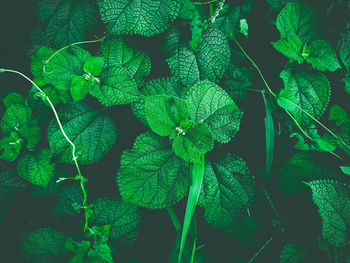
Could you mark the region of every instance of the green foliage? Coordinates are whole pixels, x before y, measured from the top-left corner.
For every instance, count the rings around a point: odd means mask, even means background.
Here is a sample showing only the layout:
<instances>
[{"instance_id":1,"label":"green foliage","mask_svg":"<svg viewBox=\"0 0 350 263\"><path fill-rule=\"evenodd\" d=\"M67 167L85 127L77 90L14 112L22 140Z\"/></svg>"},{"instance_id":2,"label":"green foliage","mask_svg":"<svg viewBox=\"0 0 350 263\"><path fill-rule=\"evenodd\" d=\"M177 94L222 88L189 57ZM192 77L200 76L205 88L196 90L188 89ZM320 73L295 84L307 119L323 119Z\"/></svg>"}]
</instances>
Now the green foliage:
<instances>
[{"instance_id":1,"label":"green foliage","mask_svg":"<svg viewBox=\"0 0 350 263\"><path fill-rule=\"evenodd\" d=\"M30 124L32 112L28 106L21 104L12 104L6 111L1 120L1 128L3 133L8 134L9 134L14 131L15 132L27 125Z\"/></svg>"},{"instance_id":2,"label":"green foliage","mask_svg":"<svg viewBox=\"0 0 350 263\"><path fill-rule=\"evenodd\" d=\"M349 186L339 182L331 180L318 180L316 181L312 181L308 184L312 191L312 195L314 203L318 207L319 213L322 219L322 234L324 238L332 244L338 247L343 247L348 243L349 239L348 232L349 234L350 218L350 190Z\"/></svg>"},{"instance_id":3,"label":"green foliage","mask_svg":"<svg viewBox=\"0 0 350 263\"><path fill-rule=\"evenodd\" d=\"M2 170L0 173L0 199L1 201L6 200L12 197L18 192L26 188L26 186L23 180L19 177L17 175L13 169L5 169L7 170Z\"/></svg>"},{"instance_id":4,"label":"green foliage","mask_svg":"<svg viewBox=\"0 0 350 263\"><path fill-rule=\"evenodd\" d=\"M83 205L83 194L82 190L80 186L76 184L69 184L63 186L59 188L55 196L54 202L53 209L54 214L59 218L63 218L65 216L73 216L78 215L80 211L80 207L84 206Z\"/></svg>"},{"instance_id":5,"label":"green foliage","mask_svg":"<svg viewBox=\"0 0 350 263\"><path fill-rule=\"evenodd\" d=\"M12 92L4 98L3 102L6 108L8 108L13 104L25 104L25 100L22 95L18 93Z\"/></svg>"},{"instance_id":6,"label":"green foliage","mask_svg":"<svg viewBox=\"0 0 350 263\"><path fill-rule=\"evenodd\" d=\"M289 34L286 38L271 43L277 51L278 51L287 57L294 60L298 61L299 64L303 62L304 61L301 53L303 45L302 42L297 35L293 34Z\"/></svg>"},{"instance_id":7,"label":"green foliage","mask_svg":"<svg viewBox=\"0 0 350 263\"><path fill-rule=\"evenodd\" d=\"M235 6L229 3L226 3L213 24L225 34L231 40L235 38L239 31L239 24L240 13L240 8L239 6Z\"/></svg>"},{"instance_id":8,"label":"green foliage","mask_svg":"<svg viewBox=\"0 0 350 263\"><path fill-rule=\"evenodd\" d=\"M98 0L98 3L102 20L105 23L107 32L112 35L133 34L138 34L146 36L153 36L162 33L169 28L176 17L179 10L179 4L178 0L157 0L153 1L141 0L133 0L129 1L123 0Z\"/></svg>"},{"instance_id":9,"label":"green foliage","mask_svg":"<svg viewBox=\"0 0 350 263\"><path fill-rule=\"evenodd\" d=\"M111 118L95 110L90 109L90 107L84 103L80 102L81 103L70 103L62 107L59 114L63 127L68 137L76 145L78 157L81 164L90 164L99 161L113 146L117 138L117 133L115 125ZM52 155L57 158L58 162L71 163L72 161L72 150L69 144L65 139L55 119L49 123L47 135Z\"/></svg>"},{"instance_id":10,"label":"green foliage","mask_svg":"<svg viewBox=\"0 0 350 263\"><path fill-rule=\"evenodd\" d=\"M294 243L290 243L283 247L283 249L280 256L281 263L298 263L307 262L306 259L306 252L304 248L299 245Z\"/></svg>"}]
</instances>

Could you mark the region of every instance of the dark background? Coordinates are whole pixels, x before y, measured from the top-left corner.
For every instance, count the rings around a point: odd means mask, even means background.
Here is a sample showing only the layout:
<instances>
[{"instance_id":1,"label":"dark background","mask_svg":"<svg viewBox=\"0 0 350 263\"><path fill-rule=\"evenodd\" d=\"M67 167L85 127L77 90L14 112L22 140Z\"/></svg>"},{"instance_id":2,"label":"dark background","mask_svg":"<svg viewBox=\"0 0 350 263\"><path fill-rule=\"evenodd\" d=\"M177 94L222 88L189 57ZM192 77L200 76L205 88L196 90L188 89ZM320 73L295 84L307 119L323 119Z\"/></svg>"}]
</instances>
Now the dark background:
<instances>
[{"instance_id":1,"label":"dark background","mask_svg":"<svg viewBox=\"0 0 350 263\"><path fill-rule=\"evenodd\" d=\"M280 249L288 243L293 242L305 245L310 250L317 262L328 262L325 254L316 248L314 241L321 229L321 221L312 202L310 193L306 192L296 196L287 197L278 190L275 180L275 174L294 151L289 138L280 135L276 140L275 157L271 182L266 186L281 218L286 231L282 234L272 227L273 213L263 194L257 191L256 214L262 224L260 233L250 247L244 247L236 242L223 232L215 229L204 221L202 209L197 209L199 244L204 243L210 262L247 262L268 239L273 236L273 240L254 262L279 262ZM23 233L41 227L49 226L68 234L81 231L80 216L66 223L58 223L52 213L52 197L36 198L31 196L31 189L29 188L13 199L7 208L0 223L0 262L21 262L20 250ZM82 166L82 174L88 178L88 202L100 197L120 197L115 181L115 175L119 165L121 152L132 147L133 140L145 130L141 123L132 115L129 105L107 108L107 113L116 121L120 136L116 144L103 160L90 166ZM29 33L35 26L35 0L3 2L0 11L0 67L16 69L30 76L30 59L27 52L30 40ZM267 21L275 19L277 13L270 10L268 4L262 1L255 1L252 12L247 16L249 27L249 38L240 40L242 45L259 66L273 90L279 90L283 83L278 76L286 61L284 57L275 51L269 42L279 40L278 31ZM151 262L160 263L167 262L176 237L176 232L166 210L155 210L141 209L141 224L137 241L133 246L122 251L118 258L126 261L146 263ZM252 172L257 176L257 185L261 183L259 177L258 170L265 167L265 130L264 126L265 110L261 94L252 92L248 94L246 101L239 106L244 112L240 131L232 142L222 146L220 153L230 152L243 158ZM168 68L161 53L162 35L151 39L134 37L140 48L147 52L152 62L152 71L149 78L169 75ZM335 8L326 25L326 38L336 47L345 21L345 8L336 3ZM4 98L9 92L14 91L27 95L31 86L19 76L9 73L0 75L0 99ZM326 73L332 85L332 105L335 101L341 105L347 104L340 73ZM323 0L321 1L308 1L320 10L322 18L332 1ZM182 222L186 201L182 200L175 208L181 223ZM258 75L254 71L254 80L252 88L259 89L264 85ZM325 156L327 162L337 164L331 157ZM1 167L16 166L0 161ZM5 109L0 105L1 115ZM42 144L47 147L47 141ZM74 168L68 172L74 173ZM98 107L102 107L91 100Z\"/></svg>"}]
</instances>

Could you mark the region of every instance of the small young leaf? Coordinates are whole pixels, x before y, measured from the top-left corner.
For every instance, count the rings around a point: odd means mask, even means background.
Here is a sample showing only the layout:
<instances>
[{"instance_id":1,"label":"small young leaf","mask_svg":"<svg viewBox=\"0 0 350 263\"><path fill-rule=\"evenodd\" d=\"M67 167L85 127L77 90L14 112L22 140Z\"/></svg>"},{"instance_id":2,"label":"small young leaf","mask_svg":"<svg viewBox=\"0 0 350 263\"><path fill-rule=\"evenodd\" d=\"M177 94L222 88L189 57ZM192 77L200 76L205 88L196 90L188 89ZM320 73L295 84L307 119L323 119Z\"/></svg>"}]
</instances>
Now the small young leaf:
<instances>
[{"instance_id":1,"label":"small young leaf","mask_svg":"<svg viewBox=\"0 0 350 263\"><path fill-rule=\"evenodd\" d=\"M162 136L166 136L170 135L175 128L180 126L181 121L188 119L188 109L185 101L176 97L172 97L161 95L156 96L149 96L145 98L145 108L146 118L148 123L153 131L158 134Z\"/></svg>"},{"instance_id":2,"label":"small young leaf","mask_svg":"<svg viewBox=\"0 0 350 263\"><path fill-rule=\"evenodd\" d=\"M102 57L89 57L85 62L83 68L86 73L90 73L91 75L95 77L99 75L101 73L103 66L104 62L104 58Z\"/></svg>"},{"instance_id":3,"label":"small young leaf","mask_svg":"<svg viewBox=\"0 0 350 263\"><path fill-rule=\"evenodd\" d=\"M241 19L240 22L240 32L246 37L248 37L248 24L246 19Z\"/></svg>"},{"instance_id":4,"label":"small young leaf","mask_svg":"<svg viewBox=\"0 0 350 263\"><path fill-rule=\"evenodd\" d=\"M347 121L348 119L348 115L346 111L339 106L337 105L333 105L330 110L330 112L328 120L343 121Z\"/></svg>"},{"instance_id":5,"label":"small young leaf","mask_svg":"<svg viewBox=\"0 0 350 263\"><path fill-rule=\"evenodd\" d=\"M291 34L286 37L287 38L281 39L275 42L271 42L275 49L287 57L291 59L296 60L300 65L304 60L302 56L301 57L302 45L303 45L301 41L298 36L294 34Z\"/></svg>"},{"instance_id":6,"label":"small young leaf","mask_svg":"<svg viewBox=\"0 0 350 263\"><path fill-rule=\"evenodd\" d=\"M49 58L55 51L55 50L47 46L43 45L41 45L39 49L32 55L31 60L31 71L34 77L39 79L43 79L44 75L43 68L45 63Z\"/></svg>"},{"instance_id":7,"label":"small young leaf","mask_svg":"<svg viewBox=\"0 0 350 263\"><path fill-rule=\"evenodd\" d=\"M19 138L17 133L13 132L9 135L10 136L5 137L0 140L0 159L1 159L12 162L12 161L16 160L22 148L22 140Z\"/></svg>"},{"instance_id":8,"label":"small young leaf","mask_svg":"<svg viewBox=\"0 0 350 263\"><path fill-rule=\"evenodd\" d=\"M341 169L344 174L349 175L350 175L350 165L344 165L339 167L341 168Z\"/></svg>"},{"instance_id":9,"label":"small young leaf","mask_svg":"<svg viewBox=\"0 0 350 263\"><path fill-rule=\"evenodd\" d=\"M316 40L306 47L302 54L306 61L311 64L313 68L317 70L324 71L334 71L341 67L337 59L337 56L333 48L330 43L324 40Z\"/></svg>"},{"instance_id":10,"label":"small young leaf","mask_svg":"<svg viewBox=\"0 0 350 263\"><path fill-rule=\"evenodd\" d=\"M17 166L17 170L20 176L24 179L34 184L44 187L46 187L52 177L54 173L55 165L50 162L50 153L48 149L41 149L37 152L32 154L27 154L21 157L18 162Z\"/></svg>"},{"instance_id":11,"label":"small young leaf","mask_svg":"<svg viewBox=\"0 0 350 263\"><path fill-rule=\"evenodd\" d=\"M78 76L73 79L70 89L71 94L74 101L78 101L84 99L89 92L90 89L93 84L93 82L87 80L83 77L82 76Z\"/></svg>"},{"instance_id":12,"label":"small young leaf","mask_svg":"<svg viewBox=\"0 0 350 263\"><path fill-rule=\"evenodd\" d=\"M283 247L283 249L280 256L281 263L306 263L306 252L304 248L297 244L292 243Z\"/></svg>"},{"instance_id":13,"label":"small young leaf","mask_svg":"<svg viewBox=\"0 0 350 263\"><path fill-rule=\"evenodd\" d=\"M13 92L9 94L3 99L3 102L6 108L8 108L13 104L25 104L25 100L22 95L18 93Z\"/></svg>"},{"instance_id":14,"label":"small young leaf","mask_svg":"<svg viewBox=\"0 0 350 263\"><path fill-rule=\"evenodd\" d=\"M315 141L317 141L317 143L321 149L322 150L328 152L334 152L332 151L336 150L336 146L335 146L329 142L324 138L319 138Z\"/></svg>"},{"instance_id":15,"label":"small young leaf","mask_svg":"<svg viewBox=\"0 0 350 263\"><path fill-rule=\"evenodd\" d=\"M12 132L10 131L17 131L22 127L29 124L31 119L31 114L32 114L31 110L28 106L21 104L12 104L6 111L1 120L1 128L3 132L3 133L8 134Z\"/></svg>"},{"instance_id":16,"label":"small young leaf","mask_svg":"<svg viewBox=\"0 0 350 263\"><path fill-rule=\"evenodd\" d=\"M282 89L278 96L277 102L279 106L283 108L284 109L292 111L296 109L296 105L294 105L296 99L295 94L292 90L286 89Z\"/></svg>"},{"instance_id":17,"label":"small young leaf","mask_svg":"<svg viewBox=\"0 0 350 263\"><path fill-rule=\"evenodd\" d=\"M19 129L19 133L20 137L25 139L27 143L26 142L26 147L29 149L33 149L38 142L39 142L41 137L40 132L40 127L36 125L26 125Z\"/></svg>"}]
</instances>

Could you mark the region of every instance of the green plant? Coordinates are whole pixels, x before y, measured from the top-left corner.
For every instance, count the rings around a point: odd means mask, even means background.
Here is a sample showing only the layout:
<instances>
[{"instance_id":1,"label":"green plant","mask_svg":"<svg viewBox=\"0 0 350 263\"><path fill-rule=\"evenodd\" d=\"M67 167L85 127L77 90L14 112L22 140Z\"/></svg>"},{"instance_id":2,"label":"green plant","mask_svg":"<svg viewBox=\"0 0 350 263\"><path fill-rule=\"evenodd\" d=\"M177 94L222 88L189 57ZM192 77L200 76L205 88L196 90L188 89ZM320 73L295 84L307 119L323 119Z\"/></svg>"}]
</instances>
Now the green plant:
<instances>
[{"instance_id":1,"label":"green plant","mask_svg":"<svg viewBox=\"0 0 350 263\"><path fill-rule=\"evenodd\" d=\"M268 0L263 4L251 0L232 2L220 0L198 2L187 0L78 0L56 1L42 0L37 5L38 28L32 33L31 78L16 70L0 68L1 77L11 72L26 79L32 86L27 96L9 90L3 100L4 110L1 120L0 158L4 164L0 174L0 200L2 217L16 192L32 187L31 194L36 197L53 196L53 213L57 222L43 226L34 221L24 232L21 251L21 261L29 262L131 262L132 256L124 260L123 254L137 239L144 209L166 209L176 232L168 256L169 262L219 262L216 254L206 251L206 240L201 237L202 220L231 237L234 243L245 248L248 255L235 254L232 258L238 262L319 262L326 259L330 262L348 262L350 242L350 122L347 106L338 99L349 95L350 49L349 20L331 28L332 15L341 8L350 14L350 2L340 0L315 10L315 1ZM295 214L292 208L283 208L284 199L295 200L299 196L308 211L314 209L311 219L322 220L312 237L303 242L291 235ZM260 12L264 15L263 26L273 33L274 38L261 38L270 50L271 70L267 75L244 46L260 47L260 42L251 42L251 28L257 28L252 15ZM108 158L110 163L118 162L117 170L100 169L99 180L106 181L113 175L117 188L105 195L103 187L90 196L89 169ZM128 118L133 114L138 120L140 133L116 156L109 157L133 128ZM121 105L128 105L126 123L117 127L115 120ZM162 38L162 47L148 52L141 47L148 41L158 42ZM250 156L250 163L238 155L247 143L253 147L244 154ZM79 227L65 232L64 228L77 218ZM283 245L268 255L275 239ZM86 40L99 30L104 33L92 40ZM346 89L333 88L332 82L341 83ZM184 216L183 223L176 217L181 208ZM310 212L304 211L301 215L306 223ZM161 70L165 62L169 66L164 75ZM161 64L153 63L161 53ZM254 155L254 147L264 151ZM150 262L139 257L135 262ZM242 129L249 134L242 138ZM326 19L320 14L326 10ZM244 128L251 118L250 127ZM254 119L252 113L261 114Z\"/></svg>"}]
</instances>

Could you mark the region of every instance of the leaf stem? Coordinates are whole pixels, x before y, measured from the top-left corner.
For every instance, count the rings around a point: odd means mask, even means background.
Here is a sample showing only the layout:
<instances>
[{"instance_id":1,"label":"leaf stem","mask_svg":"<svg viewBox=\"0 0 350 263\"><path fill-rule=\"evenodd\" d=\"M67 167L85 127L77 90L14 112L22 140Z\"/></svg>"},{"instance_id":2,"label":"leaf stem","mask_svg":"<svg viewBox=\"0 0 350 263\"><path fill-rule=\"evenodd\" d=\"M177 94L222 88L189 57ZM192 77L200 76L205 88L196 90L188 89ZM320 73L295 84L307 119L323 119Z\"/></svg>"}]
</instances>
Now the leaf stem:
<instances>
[{"instance_id":1,"label":"leaf stem","mask_svg":"<svg viewBox=\"0 0 350 263\"><path fill-rule=\"evenodd\" d=\"M62 125L57 113L57 112L54 106L46 93L39 87L28 77L22 73L18 71L9 69L5 69L1 68L0 73L3 72L9 72L17 74L21 76L27 80L42 94L49 104L53 112L60 129L63 135L67 142L71 145L72 149L72 159L75 165L80 178L80 185L83 192L84 199L83 201L83 205L85 216L84 232L88 229L88 225L87 206L87 195L84 184L87 180L82 176L79 165L77 161L77 155L76 157L75 152L76 147L75 145L69 138L65 132Z\"/></svg>"},{"instance_id":2,"label":"leaf stem","mask_svg":"<svg viewBox=\"0 0 350 263\"><path fill-rule=\"evenodd\" d=\"M262 187L264 193L269 203L270 204L273 211L274 216L278 222L283 222L280 219L280 218L274 205L267 190L266 191L265 187Z\"/></svg>"},{"instance_id":3,"label":"leaf stem","mask_svg":"<svg viewBox=\"0 0 350 263\"><path fill-rule=\"evenodd\" d=\"M175 212L173 207L168 207L167 209L173 224L176 230L179 235L181 234L182 228L177 216Z\"/></svg>"},{"instance_id":4,"label":"leaf stem","mask_svg":"<svg viewBox=\"0 0 350 263\"><path fill-rule=\"evenodd\" d=\"M248 263L249 263L253 262L256 258L261 252L273 239L273 237L270 238L270 239L266 241L264 245L257 251L253 257L253 258L250 259Z\"/></svg>"}]
</instances>

